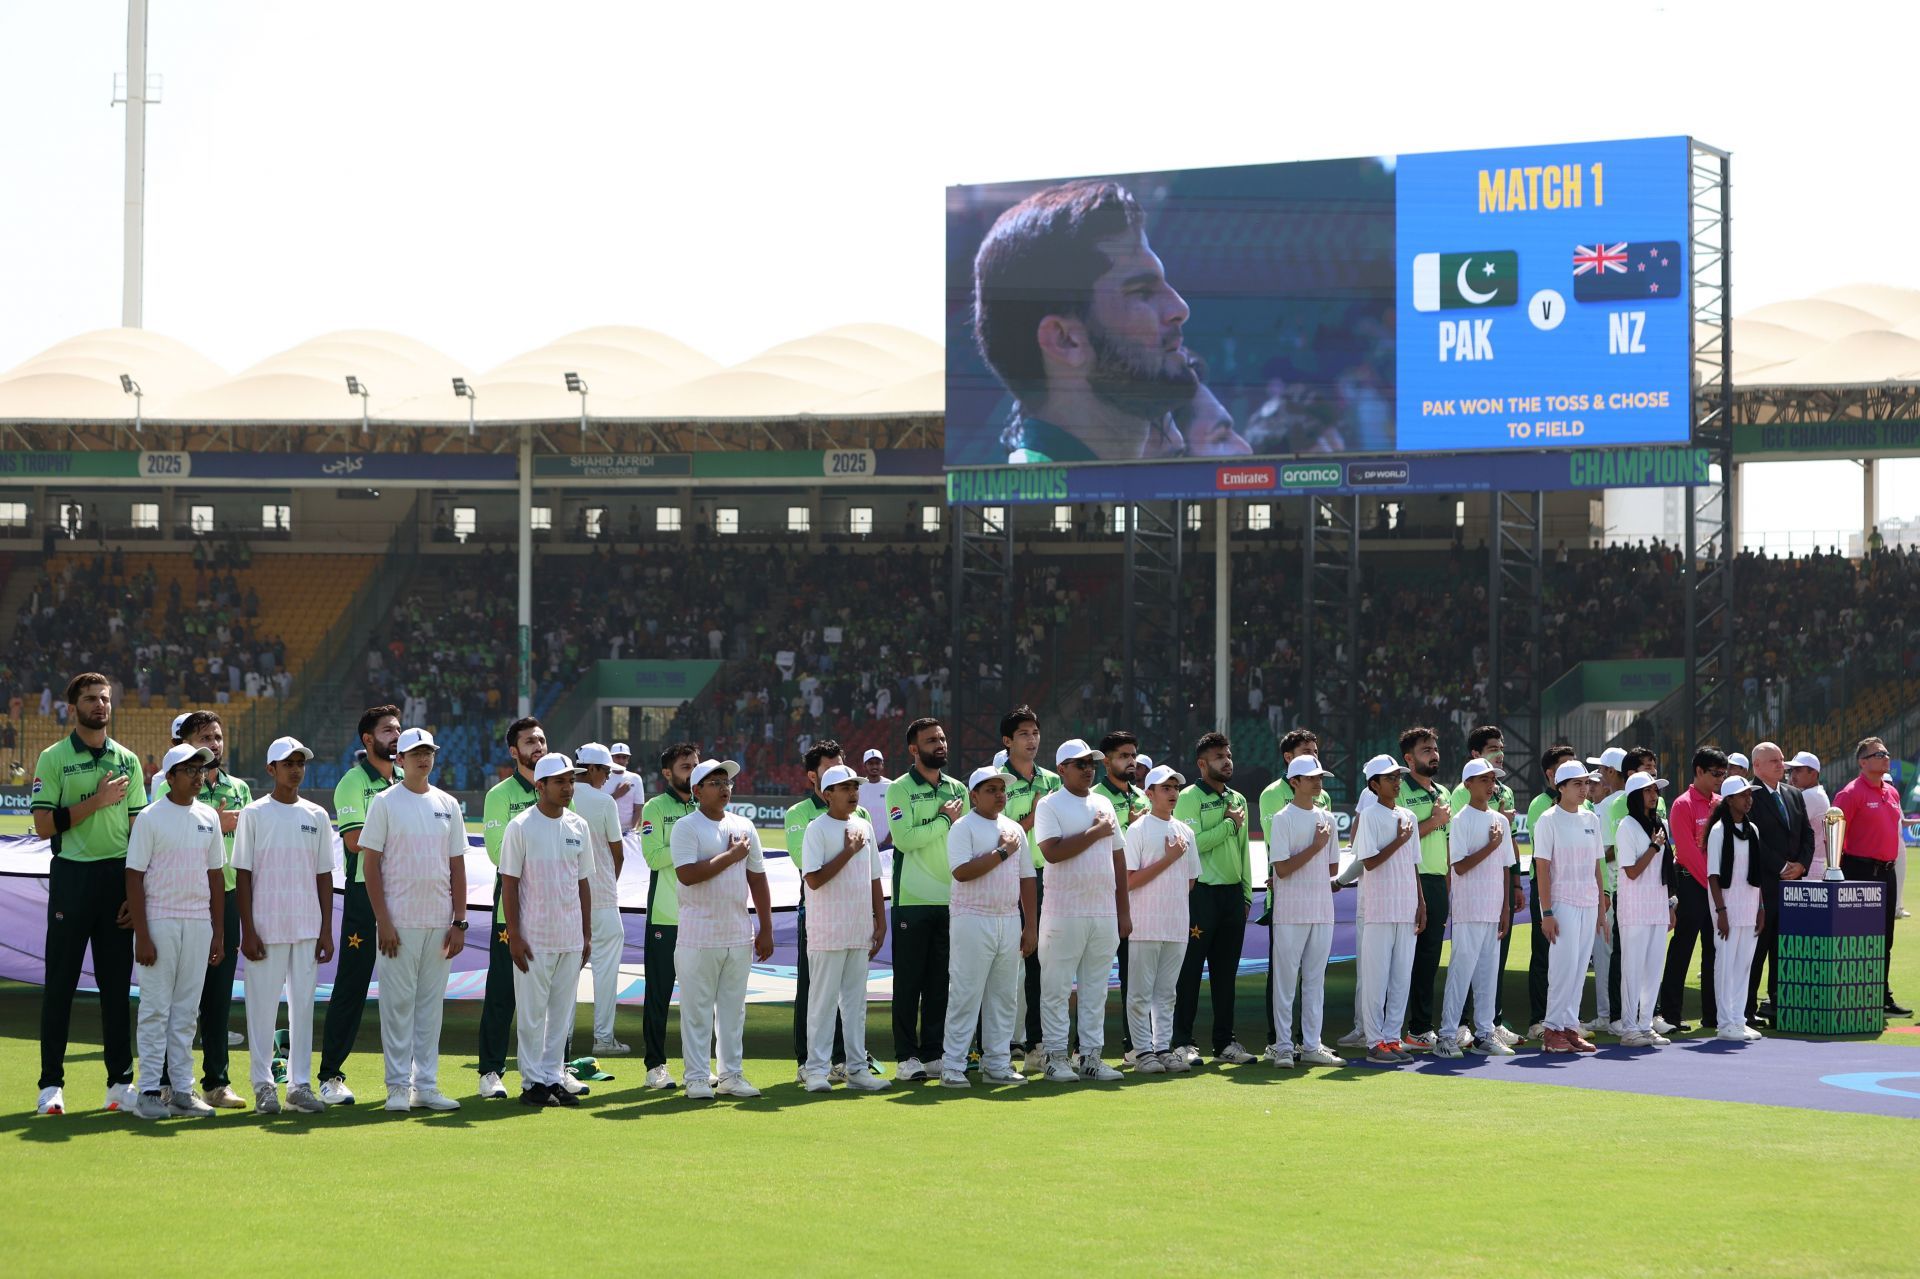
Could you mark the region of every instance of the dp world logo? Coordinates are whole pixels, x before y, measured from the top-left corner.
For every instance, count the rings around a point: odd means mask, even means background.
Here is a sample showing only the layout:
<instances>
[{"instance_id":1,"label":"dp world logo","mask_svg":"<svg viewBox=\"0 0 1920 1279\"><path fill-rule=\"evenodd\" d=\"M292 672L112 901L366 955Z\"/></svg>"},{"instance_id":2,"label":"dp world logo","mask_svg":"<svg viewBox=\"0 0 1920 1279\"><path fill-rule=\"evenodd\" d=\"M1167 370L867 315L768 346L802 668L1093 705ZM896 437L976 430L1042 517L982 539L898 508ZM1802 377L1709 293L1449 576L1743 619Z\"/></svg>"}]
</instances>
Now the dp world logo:
<instances>
[{"instance_id":1,"label":"dp world logo","mask_svg":"<svg viewBox=\"0 0 1920 1279\"><path fill-rule=\"evenodd\" d=\"M1298 464L1285 466L1280 470L1280 485L1293 488L1323 488L1340 486L1344 477L1339 464L1319 463L1315 464Z\"/></svg>"}]
</instances>

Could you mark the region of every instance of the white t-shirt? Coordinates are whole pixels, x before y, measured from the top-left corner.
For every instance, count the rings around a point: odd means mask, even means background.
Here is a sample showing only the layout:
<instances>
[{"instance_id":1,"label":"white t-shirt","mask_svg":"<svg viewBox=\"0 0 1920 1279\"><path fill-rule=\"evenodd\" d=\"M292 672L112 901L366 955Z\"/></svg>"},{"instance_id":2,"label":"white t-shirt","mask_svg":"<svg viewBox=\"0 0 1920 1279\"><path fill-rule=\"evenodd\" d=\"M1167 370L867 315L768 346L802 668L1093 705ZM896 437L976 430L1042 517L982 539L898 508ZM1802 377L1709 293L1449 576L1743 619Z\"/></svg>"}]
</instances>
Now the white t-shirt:
<instances>
[{"instance_id":1,"label":"white t-shirt","mask_svg":"<svg viewBox=\"0 0 1920 1279\"><path fill-rule=\"evenodd\" d=\"M1549 906L1598 907L1600 889L1595 876L1595 868L1604 856L1599 817L1588 808L1569 811L1555 804L1544 811L1532 832L1532 856L1536 866L1543 862L1551 864Z\"/></svg>"},{"instance_id":2,"label":"white t-shirt","mask_svg":"<svg viewBox=\"0 0 1920 1279\"><path fill-rule=\"evenodd\" d=\"M1191 828L1180 819L1164 820L1149 813L1132 821L1124 838L1126 867L1130 874L1166 857L1168 840L1178 838L1185 850L1181 860L1138 889L1129 888L1129 912L1132 925L1131 939L1146 942L1186 942L1189 938L1188 896L1193 883L1201 873L1196 838Z\"/></svg>"},{"instance_id":3,"label":"white t-shirt","mask_svg":"<svg viewBox=\"0 0 1920 1279\"><path fill-rule=\"evenodd\" d=\"M717 823L697 810L677 820L669 838L673 866L677 868L719 858L737 835L748 839L748 857L710 879L694 884L676 883L679 906L678 947L704 948L751 945L755 926L748 913L752 908L747 872L764 873L764 856L757 831L745 817L727 811Z\"/></svg>"},{"instance_id":4,"label":"white t-shirt","mask_svg":"<svg viewBox=\"0 0 1920 1279\"><path fill-rule=\"evenodd\" d=\"M1020 915L1020 880L1036 876L1031 859L1026 853L1026 835L1017 822L1003 815L990 821L971 809L955 821L947 837L947 860L950 871L998 847L1011 833L1019 841L1011 855L984 874L970 881L953 880L949 907L950 914L1001 917Z\"/></svg>"},{"instance_id":5,"label":"white t-shirt","mask_svg":"<svg viewBox=\"0 0 1920 1279\"><path fill-rule=\"evenodd\" d=\"M524 810L507 823L501 845L499 874L518 879L518 917L522 937L536 954L552 954L581 951L584 946L578 884L594 874L596 837L587 820L574 811L563 811L559 818L549 818L536 807Z\"/></svg>"},{"instance_id":6,"label":"white t-shirt","mask_svg":"<svg viewBox=\"0 0 1920 1279\"><path fill-rule=\"evenodd\" d=\"M1450 874L1449 917L1460 923L1499 924L1507 897L1507 869L1516 864L1511 829L1504 816L1494 809L1481 810L1470 804L1454 812L1448 827L1450 867L1467 859L1486 846L1495 828L1501 832L1502 843L1467 872Z\"/></svg>"},{"instance_id":7,"label":"white t-shirt","mask_svg":"<svg viewBox=\"0 0 1920 1279\"><path fill-rule=\"evenodd\" d=\"M1287 860L1305 851L1323 829L1327 838L1320 855L1283 878L1269 870L1268 889L1273 924L1333 924L1334 918L1330 870L1338 867L1340 850L1333 814L1329 811L1302 807L1290 801L1275 813L1272 830L1268 832L1268 859L1270 864Z\"/></svg>"},{"instance_id":8,"label":"white t-shirt","mask_svg":"<svg viewBox=\"0 0 1920 1279\"><path fill-rule=\"evenodd\" d=\"M238 815L233 844L233 867L250 873L252 918L256 936L268 945L317 939L322 925L317 876L330 875L333 865L330 819L319 805L302 798L291 804L280 803L269 794L245 806Z\"/></svg>"},{"instance_id":9,"label":"white t-shirt","mask_svg":"<svg viewBox=\"0 0 1920 1279\"><path fill-rule=\"evenodd\" d=\"M210 886L207 871L221 871L226 861L217 812L199 800L184 806L165 798L143 810L133 822L125 868L144 873L145 914L147 919L212 919Z\"/></svg>"},{"instance_id":10,"label":"white t-shirt","mask_svg":"<svg viewBox=\"0 0 1920 1279\"><path fill-rule=\"evenodd\" d=\"M1721 884L1722 901L1726 909L1728 922L1731 927L1755 928L1761 897L1761 888L1748 882L1751 840L1736 837L1733 841L1733 852ZM1716 819L1708 829L1705 849L1709 878L1722 872L1722 851L1727 827Z\"/></svg>"},{"instance_id":11,"label":"white t-shirt","mask_svg":"<svg viewBox=\"0 0 1920 1279\"><path fill-rule=\"evenodd\" d=\"M1397 805L1390 807L1377 801L1356 815L1352 849L1357 862L1379 855L1380 850L1398 838L1403 823L1414 831L1381 865L1364 870L1361 876L1359 909L1367 925L1415 923L1420 890L1417 877L1420 851L1416 820L1409 809Z\"/></svg>"},{"instance_id":12,"label":"white t-shirt","mask_svg":"<svg viewBox=\"0 0 1920 1279\"><path fill-rule=\"evenodd\" d=\"M1047 862L1041 911L1043 921L1052 918L1109 918L1117 916L1112 835L1097 841L1066 861ZM1083 798L1063 789L1045 796L1035 807L1033 837L1036 847L1049 839L1078 835L1088 830L1104 814L1117 832L1119 823L1109 800L1093 791Z\"/></svg>"},{"instance_id":13,"label":"white t-shirt","mask_svg":"<svg viewBox=\"0 0 1920 1279\"><path fill-rule=\"evenodd\" d=\"M362 855L377 851L388 919L394 928L446 928L454 918L449 865L466 854L465 825L458 803L444 791L430 785L425 794L416 794L402 783L381 792L370 802L360 836Z\"/></svg>"},{"instance_id":14,"label":"white t-shirt","mask_svg":"<svg viewBox=\"0 0 1920 1279\"><path fill-rule=\"evenodd\" d=\"M593 836L593 869L591 877L592 910L618 909L618 890L610 847L622 844L622 821L618 802L599 789L575 785L573 809L586 823Z\"/></svg>"},{"instance_id":15,"label":"white t-shirt","mask_svg":"<svg viewBox=\"0 0 1920 1279\"><path fill-rule=\"evenodd\" d=\"M892 780L883 776L879 782L861 781L859 788L859 804L869 812L876 839L884 845L890 837L890 826L889 811L886 798Z\"/></svg>"},{"instance_id":16,"label":"white t-shirt","mask_svg":"<svg viewBox=\"0 0 1920 1279\"><path fill-rule=\"evenodd\" d=\"M640 773L633 770L612 772L598 790L612 799L615 805L620 829L623 834L634 827L636 813L645 801L644 790ZM630 787L624 796L615 797L614 792L629 782ZM597 900L595 908L600 909ZM576 795L580 788L576 787Z\"/></svg>"},{"instance_id":17,"label":"white t-shirt","mask_svg":"<svg viewBox=\"0 0 1920 1279\"><path fill-rule=\"evenodd\" d=\"M881 875L881 861L870 821L856 815L839 821L822 812L807 825L803 838L801 869L803 874L819 871L840 854L849 831L866 836L864 844L826 885L806 888L807 944L808 952L857 949L864 951L870 946L874 923L871 891Z\"/></svg>"},{"instance_id":18,"label":"white t-shirt","mask_svg":"<svg viewBox=\"0 0 1920 1279\"><path fill-rule=\"evenodd\" d=\"M1618 869L1616 911L1618 923L1622 926L1656 926L1664 930L1669 920L1668 890L1660 872L1661 856L1654 856L1637 879L1626 872L1647 853L1652 839L1637 822L1629 817L1622 820L1616 832L1616 861Z\"/></svg>"}]
</instances>

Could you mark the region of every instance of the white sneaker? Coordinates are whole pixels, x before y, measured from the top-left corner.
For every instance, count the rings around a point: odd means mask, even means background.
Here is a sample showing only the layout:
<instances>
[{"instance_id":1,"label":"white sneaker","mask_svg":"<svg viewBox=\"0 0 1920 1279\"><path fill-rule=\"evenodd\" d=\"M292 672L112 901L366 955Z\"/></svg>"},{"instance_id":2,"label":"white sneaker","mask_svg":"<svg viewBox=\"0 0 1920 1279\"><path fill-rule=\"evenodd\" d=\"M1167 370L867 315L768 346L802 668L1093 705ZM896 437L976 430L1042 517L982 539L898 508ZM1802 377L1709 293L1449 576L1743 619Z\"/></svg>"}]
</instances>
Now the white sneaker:
<instances>
[{"instance_id":1,"label":"white sneaker","mask_svg":"<svg viewBox=\"0 0 1920 1279\"><path fill-rule=\"evenodd\" d=\"M183 1090L175 1089L166 1104L169 1113L181 1117L204 1118L215 1114L214 1107L192 1090Z\"/></svg>"},{"instance_id":2,"label":"white sneaker","mask_svg":"<svg viewBox=\"0 0 1920 1279\"><path fill-rule=\"evenodd\" d=\"M1129 1063L1135 1073L1166 1073L1166 1066L1160 1054L1151 1051L1142 1053L1136 1051L1126 1055L1132 1059Z\"/></svg>"},{"instance_id":3,"label":"white sneaker","mask_svg":"<svg viewBox=\"0 0 1920 1279\"><path fill-rule=\"evenodd\" d=\"M850 1091L877 1092L889 1088L892 1081L883 1076L856 1070L847 1077L846 1086Z\"/></svg>"},{"instance_id":4,"label":"white sneaker","mask_svg":"<svg viewBox=\"0 0 1920 1279\"><path fill-rule=\"evenodd\" d=\"M1296 1058L1297 1064L1330 1067L1338 1067L1345 1064L1343 1059L1322 1045L1313 1045L1300 1052Z\"/></svg>"},{"instance_id":5,"label":"white sneaker","mask_svg":"<svg viewBox=\"0 0 1920 1279\"><path fill-rule=\"evenodd\" d=\"M1338 1046L1353 1047L1369 1047L1364 1029L1360 1027L1356 1027L1336 1041Z\"/></svg>"},{"instance_id":6,"label":"white sneaker","mask_svg":"<svg viewBox=\"0 0 1920 1279\"><path fill-rule=\"evenodd\" d=\"M1537 1041L1541 1040L1546 1029L1544 1022L1535 1022L1528 1029L1526 1038Z\"/></svg>"},{"instance_id":7,"label":"white sneaker","mask_svg":"<svg viewBox=\"0 0 1920 1279\"><path fill-rule=\"evenodd\" d=\"M594 1042L593 1051L593 1056L621 1056L629 1054L631 1050L630 1046L615 1039L600 1040L596 1038Z\"/></svg>"},{"instance_id":8,"label":"white sneaker","mask_svg":"<svg viewBox=\"0 0 1920 1279\"><path fill-rule=\"evenodd\" d=\"M320 1098L315 1095L310 1085L292 1085L286 1093L286 1104L289 1108L306 1113L321 1113L327 1109L327 1104Z\"/></svg>"},{"instance_id":9,"label":"white sneaker","mask_svg":"<svg viewBox=\"0 0 1920 1279\"><path fill-rule=\"evenodd\" d=\"M690 1099L707 1100L715 1098L715 1091L712 1081L706 1077L688 1076L685 1083L685 1096Z\"/></svg>"},{"instance_id":10,"label":"white sneaker","mask_svg":"<svg viewBox=\"0 0 1920 1279\"><path fill-rule=\"evenodd\" d=\"M482 1100L506 1100L508 1095L500 1073L488 1072L479 1076L478 1095Z\"/></svg>"},{"instance_id":11,"label":"white sneaker","mask_svg":"<svg viewBox=\"0 0 1920 1279\"><path fill-rule=\"evenodd\" d=\"M1749 1025L1742 1027L1745 1037L1748 1042L1757 1042L1764 1039L1763 1033L1756 1028Z\"/></svg>"},{"instance_id":12,"label":"white sneaker","mask_svg":"<svg viewBox=\"0 0 1920 1279\"><path fill-rule=\"evenodd\" d=\"M1749 1042L1746 1034L1742 1028L1727 1028L1717 1032L1715 1038L1724 1041L1743 1043Z\"/></svg>"},{"instance_id":13,"label":"white sneaker","mask_svg":"<svg viewBox=\"0 0 1920 1279\"><path fill-rule=\"evenodd\" d=\"M1468 1050L1479 1055L1492 1056L1510 1056L1515 1055L1514 1049L1499 1039L1497 1035L1475 1040Z\"/></svg>"},{"instance_id":14,"label":"white sneaker","mask_svg":"<svg viewBox=\"0 0 1920 1279\"><path fill-rule=\"evenodd\" d=\"M1138 1049L1128 1049L1122 1053L1122 1063L1129 1067L1137 1067L1139 1059L1142 1055ZM1151 1057L1157 1055L1150 1052L1145 1055Z\"/></svg>"},{"instance_id":15,"label":"white sneaker","mask_svg":"<svg viewBox=\"0 0 1920 1279\"><path fill-rule=\"evenodd\" d=\"M1518 1033L1503 1025L1495 1025L1494 1030L1494 1038L1505 1046L1510 1047L1522 1042L1522 1038Z\"/></svg>"},{"instance_id":16,"label":"white sneaker","mask_svg":"<svg viewBox=\"0 0 1920 1279\"><path fill-rule=\"evenodd\" d=\"M411 1110L413 1091L409 1086L389 1087L387 1098L383 1107L386 1111L395 1112L406 1112Z\"/></svg>"},{"instance_id":17,"label":"white sneaker","mask_svg":"<svg viewBox=\"0 0 1920 1279\"><path fill-rule=\"evenodd\" d=\"M1083 1079L1098 1082L1110 1082L1122 1079L1123 1075L1099 1057L1089 1054L1084 1054L1079 1058L1078 1071ZM1247 1061L1255 1060L1247 1053Z\"/></svg>"},{"instance_id":18,"label":"white sneaker","mask_svg":"<svg viewBox=\"0 0 1920 1279\"><path fill-rule=\"evenodd\" d=\"M140 1094L130 1111L136 1117L147 1120L156 1121L166 1118L171 1112L158 1092Z\"/></svg>"},{"instance_id":19,"label":"white sneaker","mask_svg":"<svg viewBox=\"0 0 1920 1279\"><path fill-rule=\"evenodd\" d=\"M1606 1033L1619 1037L1627 1033L1627 1028L1619 1019L1615 1018L1608 1021L1605 1027Z\"/></svg>"},{"instance_id":20,"label":"white sneaker","mask_svg":"<svg viewBox=\"0 0 1920 1279\"><path fill-rule=\"evenodd\" d=\"M1065 1053L1056 1056L1049 1055L1043 1078L1050 1083L1079 1082L1080 1076Z\"/></svg>"},{"instance_id":21,"label":"white sneaker","mask_svg":"<svg viewBox=\"0 0 1920 1279\"><path fill-rule=\"evenodd\" d=\"M455 1100L444 1095L435 1087L411 1089L410 1099L410 1107L421 1107L438 1112L448 1112L460 1109L460 1104Z\"/></svg>"},{"instance_id":22,"label":"white sneaker","mask_svg":"<svg viewBox=\"0 0 1920 1279\"><path fill-rule=\"evenodd\" d=\"M1660 1047L1669 1046L1673 1041L1657 1031L1648 1035L1649 1046Z\"/></svg>"},{"instance_id":23,"label":"white sneaker","mask_svg":"<svg viewBox=\"0 0 1920 1279\"><path fill-rule=\"evenodd\" d=\"M1657 1036L1662 1036L1670 1034L1677 1028L1663 1017L1655 1014L1651 1023L1653 1033Z\"/></svg>"},{"instance_id":24,"label":"white sneaker","mask_svg":"<svg viewBox=\"0 0 1920 1279\"><path fill-rule=\"evenodd\" d=\"M1219 1063L1230 1064L1244 1064L1256 1061L1256 1057L1236 1041L1231 1041L1226 1047L1214 1054L1214 1060Z\"/></svg>"},{"instance_id":25,"label":"white sneaker","mask_svg":"<svg viewBox=\"0 0 1920 1279\"><path fill-rule=\"evenodd\" d=\"M107 1088L103 1105L107 1111L129 1110L136 1104L138 1096L132 1084L115 1084ZM168 1100L163 1095L163 1101Z\"/></svg>"},{"instance_id":26,"label":"white sneaker","mask_svg":"<svg viewBox=\"0 0 1920 1279\"><path fill-rule=\"evenodd\" d=\"M1006 1070L987 1069L983 1071L983 1079L988 1082L996 1084L1025 1085L1029 1081L1026 1075L1010 1067Z\"/></svg>"},{"instance_id":27,"label":"white sneaker","mask_svg":"<svg viewBox=\"0 0 1920 1279\"><path fill-rule=\"evenodd\" d=\"M1404 1037L1399 1041L1404 1051L1414 1051L1433 1050L1438 1042L1438 1035L1430 1031Z\"/></svg>"},{"instance_id":28,"label":"white sneaker","mask_svg":"<svg viewBox=\"0 0 1920 1279\"><path fill-rule=\"evenodd\" d=\"M717 1093L743 1099L755 1098L763 1094L740 1075L733 1075L722 1078L717 1085Z\"/></svg>"},{"instance_id":29,"label":"white sneaker","mask_svg":"<svg viewBox=\"0 0 1920 1279\"><path fill-rule=\"evenodd\" d=\"M1619 1035L1619 1046L1634 1048L1651 1046L1651 1038L1636 1030L1628 1030Z\"/></svg>"},{"instance_id":30,"label":"white sneaker","mask_svg":"<svg viewBox=\"0 0 1920 1279\"><path fill-rule=\"evenodd\" d=\"M1192 1068L1190 1061L1176 1049L1157 1054L1167 1073L1188 1073Z\"/></svg>"},{"instance_id":31,"label":"white sneaker","mask_svg":"<svg viewBox=\"0 0 1920 1279\"><path fill-rule=\"evenodd\" d=\"M1272 1044L1265 1049L1261 1058L1263 1062L1276 1066L1292 1067L1293 1063L1293 1054L1290 1045L1284 1046L1276 1044Z\"/></svg>"},{"instance_id":32,"label":"white sneaker","mask_svg":"<svg viewBox=\"0 0 1920 1279\"><path fill-rule=\"evenodd\" d=\"M835 1063L830 1066L827 1076L830 1083L845 1083L849 1077L845 1063Z\"/></svg>"},{"instance_id":33,"label":"white sneaker","mask_svg":"<svg viewBox=\"0 0 1920 1279\"><path fill-rule=\"evenodd\" d=\"M1036 1047L1025 1054L1023 1062L1024 1066L1030 1068L1039 1075L1044 1076L1050 1057L1044 1048Z\"/></svg>"},{"instance_id":34,"label":"white sneaker","mask_svg":"<svg viewBox=\"0 0 1920 1279\"><path fill-rule=\"evenodd\" d=\"M652 1068L648 1071L645 1082L645 1087L652 1090L668 1090L676 1087L676 1083L665 1065L660 1065Z\"/></svg>"},{"instance_id":35,"label":"white sneaker","mask_svg":"<svg viewBox=\"0 0 1920 1279\"><path fill-rule=\"evenodd\" d=\"M319 1090L319 1098L328 1105L352 1105L356 1103L355 1096L342 1077L337 1076L323 1082Z\"/></svg>"},{"instance_id":36,"label":"white sneaker","mask_svg":"<svg viewBox=\"0 0 1920 1279\"><path fill-rule=\"evenodd\" d=\"M903 1081L921 1081L929 1078L929 1073L925 1065L917 1058L908 1058L897 1063L895 1073L896 1077Z\"/></svg>"},{"instance_id":37,"label":"white sneaker","mask_svg":"<svg viewBox=\"0 0 1920 1279\"><path fill-rule=\"evenodd\" d=\"M944 1070L939 1077L939 1083L945 1087L959 1089L969 1089L971 1085L963 1071Z\"/></svg>"},{"instance_id":38,"label":"white sneaker","mask_svg":"<svg viewBox=\"0 0 1920 1279\"><path fill-rule=\"evenodd\" d=\"M1596 1018L1582 1021L1578 1023L1579 1033L1586 1038L1603 1031L1605 1023L1601 1019Z\"/></svg>"},{"instance_id":39,"label":"white sneaker","mask_svg":"<svg viewBox=\"0 0 1920 1279\"><path fill-rule=\"evenodd\" d=\"M1200 1063L1201 1055L1196 1046L1189 1044L1172 1049L1190 1068Z\"/></svg>"},{"instance_id":40,"label":"white sneaker","mask_svg":"<svg viewBox=\"0 0 1920 1279\"><path fill-rule=\"evenodd\" d=\"M271 1082L255 1086L255 1111L261 1114L277 1114L281 1112L281 1105L276 1087Z\"/></svg>"},{"instance_id":41,"label":"white sneaker","mask_svg":"<svg viewBox=\"0 0 1920 1279\"><path fill-rule=\"evenodd\" d=\"M1471 1026L1462 1025L1457 1028L1455 1040L1460 1047L1464 1048L1471 1044L1475 1036Z\"/></svg>"},{"instance_id":42,"label":"white sneaker","mask_svg":"<svg viewBox=\"0 0 1920 1279\"><path fill-rule=\"evenodd\" d=\"M582 1082L569 1070L563 1069L559 1086L562 1090L576 1097L590 1095L591 1091L590 1086Z\"/></svg>"},{"instance_id":43,"label":"white sneaker","mask_svg":"<svg viewBox=\"0 0 1920 1279\"><path fill-rule=\"evenodd\" d=\"M802 1070L800 1074L800 1082L805 1091L814 1093L829 1092L832 1085L826 1075Z\"/></svg>"},{"instance_id":44,"label":"white sneaker","mask_svg":"<svg viewBox=\"0 0 1920 1279\"><path fill-rule=\"evenodd\" d=\"M1445 1059L1459 1059L1464 1055L1464 1051L1453 1036L1439 1037L1431 1049L1435 1057Z\"/></svg>"},{"instance_id":45,"label":"white sneaker","mask_svg":"<svg viewBox=\"0 0 1920 1279\"><path fill-rule=\"evenodd\" d=\"M229 1049L243 1046L246 1041L242 1033L229 1031L227 1035L227 1041Z\"/></svg>"},{"instance_id":46,"label":"white sneaker","mask_svg":"<svg viewBox=\"0 0 1920 1279\"><path fill-rule=\"evenodd\" d=\"M221 1085L208 1091L204 1099L210 1106L223 1109L246 1109L246 1103L230 1085Z\"/></svg>"},{"instance_id":47,"label":"white sneaker","mask_svg":"<svg viewBox=\"0 0 1920 1279\"><path fill-rule=\"evenodd\" d=\"M37 1104L37 1113L43 1115L65 1115L65 1106L63 1089L59 1086L51 1086L41 1090Z\"/></svg>"}]
</instances>

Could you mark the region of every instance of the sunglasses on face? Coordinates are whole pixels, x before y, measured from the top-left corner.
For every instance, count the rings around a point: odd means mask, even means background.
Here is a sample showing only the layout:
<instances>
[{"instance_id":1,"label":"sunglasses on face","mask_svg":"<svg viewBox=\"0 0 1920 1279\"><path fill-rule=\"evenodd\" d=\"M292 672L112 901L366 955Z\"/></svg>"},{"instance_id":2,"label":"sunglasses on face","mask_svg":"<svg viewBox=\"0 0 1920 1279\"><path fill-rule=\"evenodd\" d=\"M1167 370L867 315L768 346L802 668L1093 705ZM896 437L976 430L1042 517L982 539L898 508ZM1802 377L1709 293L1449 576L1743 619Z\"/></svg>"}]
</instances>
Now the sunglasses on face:
<instances>
[{"instance_id":1,"label":"sunglasses on face","mask_svg":"<svg viewBox=\"0 0 1920 1279\"><path fill-rule=\"evenodd\" d=\"M1061 766L1071 768L1083 768L1091 771L1094 767L1093 760L1077 759L1064 762L1066 763Z\"/></svg>"},{"instance_id":2,"label":"sunglasses on face","mask_svg":"<svg viewBox=\"0 0 1920 1279\"><path fill-rule=\"evenodd\" d=\"M1864 759L1890 758L1890 752L1883 749L1868 753L1860 757Z\"/></svg>"}]
</instances>

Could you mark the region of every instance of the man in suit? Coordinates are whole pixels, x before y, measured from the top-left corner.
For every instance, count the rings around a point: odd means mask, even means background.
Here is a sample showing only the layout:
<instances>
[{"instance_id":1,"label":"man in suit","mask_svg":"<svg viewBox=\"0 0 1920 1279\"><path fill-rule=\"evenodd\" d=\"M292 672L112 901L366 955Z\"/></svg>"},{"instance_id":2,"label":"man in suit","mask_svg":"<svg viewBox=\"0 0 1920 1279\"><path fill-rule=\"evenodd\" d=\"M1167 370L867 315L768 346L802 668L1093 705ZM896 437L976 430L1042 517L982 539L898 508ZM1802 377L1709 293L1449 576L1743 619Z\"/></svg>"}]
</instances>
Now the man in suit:
<instances>
[{"instance_id":1,"label":"man in suit","mask_svg":"<svg viewBox=\"0 0 1920 1279\"><path fill-rule=\"evenodd\" d=\"M1778 983L1777 939L1781 881L1802 878L1811 866L1814 850L1813 832L1802 795L1785 781L1787 761L1780 747L1768 741L1753 747L1750 768L1758 789L1750 817L1760 836L1753 852L1759 866L1765 916L1764 927L1756 942L1747 1003L1747 1016L1772 1020ZM1767 968L1767 1000L1761 1003L1758 998L1762 965Z\"/></svg>"}]
</instances>

